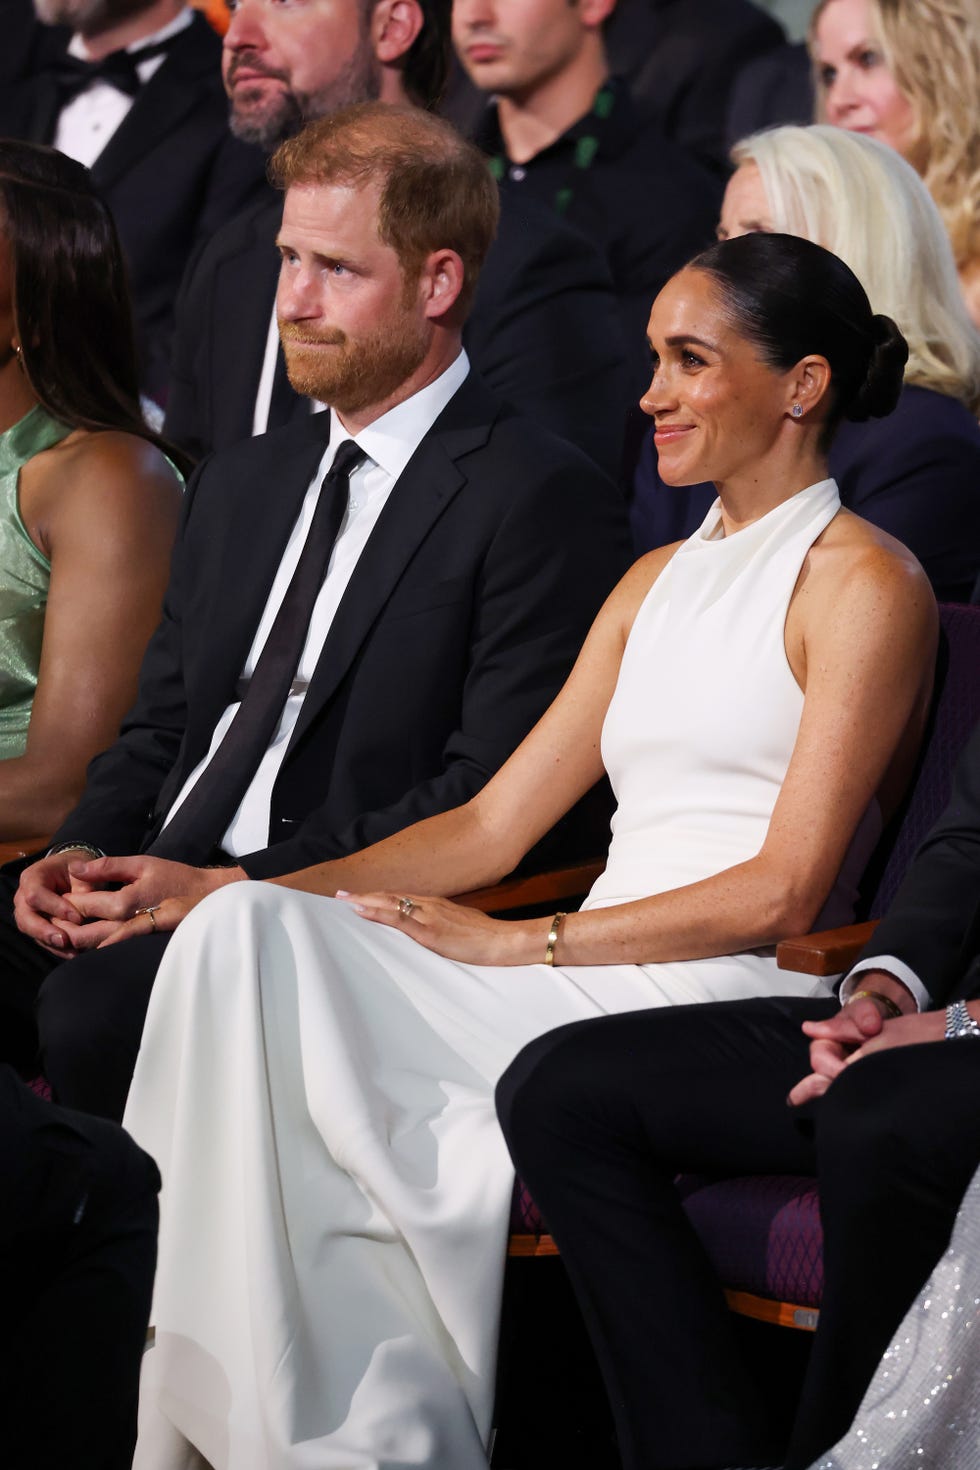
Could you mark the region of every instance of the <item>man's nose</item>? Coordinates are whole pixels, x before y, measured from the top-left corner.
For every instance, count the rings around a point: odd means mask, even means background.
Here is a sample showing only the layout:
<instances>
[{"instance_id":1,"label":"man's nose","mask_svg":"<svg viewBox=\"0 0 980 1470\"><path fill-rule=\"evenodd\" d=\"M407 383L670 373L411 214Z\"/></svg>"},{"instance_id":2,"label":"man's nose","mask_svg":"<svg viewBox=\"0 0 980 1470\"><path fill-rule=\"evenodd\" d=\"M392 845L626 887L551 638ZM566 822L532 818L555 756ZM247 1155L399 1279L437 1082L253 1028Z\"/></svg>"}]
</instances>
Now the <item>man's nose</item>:
<instances>
[{"instance_id":1,"label":"man's nose","mask_svg":"<svg viewBox=\"0 0 980 1470\"><path fill-rule=\"evenodd\" d=\"M254 0L240 0L230 15L229 23L223 42L225 52L234 52L245 49L262 50L266 42L261 21L261 6Z\"/></svg>"}]
</instances>

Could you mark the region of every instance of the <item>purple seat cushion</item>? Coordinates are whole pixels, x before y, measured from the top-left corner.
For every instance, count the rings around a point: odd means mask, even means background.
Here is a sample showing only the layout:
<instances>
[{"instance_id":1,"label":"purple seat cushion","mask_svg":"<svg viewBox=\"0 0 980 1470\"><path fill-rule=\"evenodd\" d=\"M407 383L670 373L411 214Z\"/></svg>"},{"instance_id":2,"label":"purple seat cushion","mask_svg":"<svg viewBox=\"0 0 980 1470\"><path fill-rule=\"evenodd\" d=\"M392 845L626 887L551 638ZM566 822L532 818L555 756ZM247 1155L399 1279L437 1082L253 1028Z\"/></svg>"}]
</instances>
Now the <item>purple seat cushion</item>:
<instances>
[{"instance_id":1,"label":"purple seat cushion","mask_svg":"<svg viewBox=\"0 0 980 1470\"><path fill-rule=\"evenodd\" d=\"M678 1183L684 1206L724 1287L806 1307L818 1307L823 1287L822 1236L815 1180L796 1176L752 1176L716 1181L684 1175ZM518 1179L512 1204L511 1229L514 1233L540 1235L547 1230L525 1184Z\"/></svg>"}]
</instances>

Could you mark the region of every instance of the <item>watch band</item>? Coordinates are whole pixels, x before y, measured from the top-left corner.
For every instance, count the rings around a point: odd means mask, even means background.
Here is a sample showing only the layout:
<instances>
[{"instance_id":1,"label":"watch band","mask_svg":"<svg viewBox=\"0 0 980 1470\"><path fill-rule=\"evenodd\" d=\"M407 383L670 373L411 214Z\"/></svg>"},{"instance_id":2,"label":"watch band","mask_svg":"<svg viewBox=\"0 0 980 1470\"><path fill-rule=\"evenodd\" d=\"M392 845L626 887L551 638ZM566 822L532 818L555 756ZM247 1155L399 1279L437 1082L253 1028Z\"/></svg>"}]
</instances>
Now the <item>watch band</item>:
<instances>
[{"instance_id":1,"label":"watch band","mask_svg":"<svg viewBox=\"0 0 980 1470\"><path fill-rule=\"evenodd\" d=\"M92 844L79 840L70 840L55 845L49 848L45 856L50 857L73 851L85 852L93 859L100 859L106 856L105 852Z\"/></svg>"},{"instance_id":2,"label":"watch band","mask_svg":"<svg viewBox=\"0 0 980 1470\"><path fill-rule=\"evenodd\" d=\"M971 1016L964 1001L960 1000L946 1006L945 1040L967 1037L980 1037L980 1025Z\"/></svg>"}]
</instances>

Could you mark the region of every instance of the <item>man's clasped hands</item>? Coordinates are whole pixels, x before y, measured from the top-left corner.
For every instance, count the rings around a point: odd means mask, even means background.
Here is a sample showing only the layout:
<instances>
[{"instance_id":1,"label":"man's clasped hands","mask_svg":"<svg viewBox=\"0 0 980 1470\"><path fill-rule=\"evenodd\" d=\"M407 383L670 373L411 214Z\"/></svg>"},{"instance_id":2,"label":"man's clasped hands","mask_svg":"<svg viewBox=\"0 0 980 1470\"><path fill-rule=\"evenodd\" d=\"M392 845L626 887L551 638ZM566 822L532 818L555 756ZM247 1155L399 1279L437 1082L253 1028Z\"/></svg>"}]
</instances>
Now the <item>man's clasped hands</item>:
<instances>
[{"instance_id":1,"label":"man's clasped hands","mask_svg":"<svg viewBox=\"0 0 980 1470\"><path fill-rule=\"evenodd\" d=\"M50 953L63 958L153 932L170 932L211 891L249 876L239 867L201 868L148 855L90 858L83 847L51 854L28 867L22 875L14 903L17 926Z\"/></svg>"}]
</instances>

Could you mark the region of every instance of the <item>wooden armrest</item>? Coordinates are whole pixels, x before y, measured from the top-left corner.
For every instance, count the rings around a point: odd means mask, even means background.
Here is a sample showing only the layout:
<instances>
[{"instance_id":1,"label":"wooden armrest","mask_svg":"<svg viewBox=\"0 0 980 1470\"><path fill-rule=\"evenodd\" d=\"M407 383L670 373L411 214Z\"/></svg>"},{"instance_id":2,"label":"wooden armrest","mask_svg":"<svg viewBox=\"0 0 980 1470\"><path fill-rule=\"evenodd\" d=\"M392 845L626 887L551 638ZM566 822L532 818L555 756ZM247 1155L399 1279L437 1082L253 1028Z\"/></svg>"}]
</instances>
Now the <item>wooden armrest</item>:
<instances>
[{"instance_id":1,"label":"wooden armrest","mask_svg":"<svg viewBox=\"0 0 980 1470\"><path fill-rule=\"evenodd\" d=\"M499 912L553 902L585 894L604 870L604 859L524 877L506 879L494 886L473 891L457 896L457 902L488 913Z\"/></svg>"},{"instance_id":2,"label":"wooden armrest","mask_svg":"<svg viewBox=\"0 0 980 1470\"><path fill-rule=\"evenodd\" d=\"M777 945L777 964L780 969L822 977L834 975L849 970L875 930L878 921L874 920L784 940Z\"/></svg>"},{"instance_id":3,"label":"wooden armrest","mask_svg":"<svg viewBox=\"0 0 980 1470\"><path fill-rule=\"evenodd\" d=\"M22 858L31 853L46 850L51 842L50 836L31 836L4 841L0 841L0 865Z\"/></svg>"}]
</instances>

